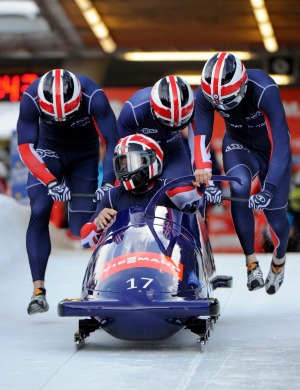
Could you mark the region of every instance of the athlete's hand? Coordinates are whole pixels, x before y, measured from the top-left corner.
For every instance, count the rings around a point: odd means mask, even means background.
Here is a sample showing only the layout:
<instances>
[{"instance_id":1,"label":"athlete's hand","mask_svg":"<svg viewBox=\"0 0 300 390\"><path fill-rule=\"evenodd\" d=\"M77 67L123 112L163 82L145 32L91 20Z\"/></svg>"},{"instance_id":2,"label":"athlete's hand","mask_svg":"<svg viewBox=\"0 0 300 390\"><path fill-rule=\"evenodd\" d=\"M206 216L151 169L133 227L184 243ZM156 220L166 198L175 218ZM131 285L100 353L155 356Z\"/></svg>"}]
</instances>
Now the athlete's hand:
<instances>
[{"instance_id":1,"label":"athlete's hand","mask_svg":"<svg viewBox=\"0 0 300 390\"><path fill-rule=\"evenodd\" d=\"M212 203L216 203L220 204L222 201L222 194L221 190L217 187L213 185L209 186L207 186L204 192L207 201Z\"/></svg>"},{"instance_id":2,"label":"athlete's hand","mask_svg":"<svg viewBox=\"0 0 300 390\"><path fill-rule=\"evenodd\" d=\"M249 208L260 210L258 209L264 209L268 206L272 199L273 195L269 192L266 190L264 190L252 196L249 198L249 202L248 204Z\"/></svg>"},{"instance_id":3,"label":"athlete's hand","mask_svg":"<svg viewBox=\"0 0 300 390\"><path fill-rule=\"evenodd\" d=\"M113 188L113 186L107 183L100 187L98 188L95 193L94 200L96 202L100 202L103 197L107 191L111 188Z\"/></svg>"},{"instance_id":4,"label":"athlete's hand","mask_svg":"<svg viewBox=\"0 0 300 390\"><path fill-rule=\"evenodd\" d=\"M116 214L117 214L117 211L111 208L104 208L95 219L94 222L95 224L101 228L101 229L106 230L114 223Z\"/></svg>"},{"instance_id":5,"label":"athlete's hand","mask_svg":"<svg viewBox=\"0 0 300 390\"><path fill-rule=\"evenodd\" d=\"M193 185L199 187L201 184L206 183L210 180L212 175L211 171L208 171L204 169L196 169L194 173L195 179L195 180L193 183Z\"/></svg>"},{"instance_id":6,"label":"athlete's hand","mask_svg":"<svg viewBox=\"0 0 300 390\"><path fill-rule=\"evenodd\" d=\"M71 193L68 187L62 184L60 184L56 181L52 181L54 182L50 182L47 186L48 190L48 195L51 196L54 201L67 201L71 200Z\"/></svg>"}]
</instances>

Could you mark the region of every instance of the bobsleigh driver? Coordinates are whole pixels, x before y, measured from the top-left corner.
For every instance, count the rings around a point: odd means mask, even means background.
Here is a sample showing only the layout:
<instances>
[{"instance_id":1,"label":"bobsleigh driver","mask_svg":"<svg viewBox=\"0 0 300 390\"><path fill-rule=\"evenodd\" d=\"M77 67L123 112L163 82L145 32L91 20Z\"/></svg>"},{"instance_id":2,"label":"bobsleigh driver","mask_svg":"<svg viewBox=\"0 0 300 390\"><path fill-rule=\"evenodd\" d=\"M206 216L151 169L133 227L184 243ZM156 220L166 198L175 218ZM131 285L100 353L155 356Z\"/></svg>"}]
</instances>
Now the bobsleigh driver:
<instances>
[{"instance_id":1,"label":"bobsleigh driver","mask_svg":"<svg viewBox=\"0 0 300 390\"><path fill-rule=\"evenodd\" d=\"M102 233L111 226L118 211L132 207L139 206L146 206L154 195L162 186L168 182L168 179L160 179L163 167L163 151L156 141L146 136L139 134L122 137L115 148L114 155L114 167L116 176L120 183L120 186L115 187L106 192L89 222L84 225L81 230L81 242L84 247L92 247L97 243ZM196 211L202 202L203 198L202 188L191 185L186 185L173 190L168 190L161 198L159 203L167 207L188 212Z\"/></svg>"}]
</instances>

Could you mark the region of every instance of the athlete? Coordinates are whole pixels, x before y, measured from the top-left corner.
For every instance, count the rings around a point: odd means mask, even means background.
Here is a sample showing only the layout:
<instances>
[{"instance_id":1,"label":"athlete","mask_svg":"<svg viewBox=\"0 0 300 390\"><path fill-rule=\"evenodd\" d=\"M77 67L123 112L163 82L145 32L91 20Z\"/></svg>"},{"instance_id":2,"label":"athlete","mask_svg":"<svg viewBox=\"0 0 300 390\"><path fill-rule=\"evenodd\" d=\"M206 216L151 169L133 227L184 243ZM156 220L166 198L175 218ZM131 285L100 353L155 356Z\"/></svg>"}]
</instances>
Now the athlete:
<instances>
[{"instance_id":1,"label":"athlete","mask_svg":"<svg viewBox=\"0 0 300 390\"><path fill-rule=\"evenodd\" d=\"M23 94L20 105L20 111L17 125L18 141L20 157L29 170L27 190L30 199L31 213L29 224L26 236L26 243L34 290L32 298L27 310L29 315L48 311L49 306L46 299L46 292L44 282L46 269L51 250L51 243L49 233L49 223L50 215L54 201L71 201L71 193L95 193L96 199L100 198L105 186L113 186L115 179L112 161L114 148L118 140L116 119L106 96L102 89L92 80L84 75L74 74L67 70L59 69L54 69L34 81ZM80 236L80 229L95 211L96 205L91 198L74 198L69 204L69 228L74 235ZM100 141L105 147L103 187L98 189L98 170Z\"/></svg>"},{"instance_id":2,"label":"athlete","mask_svg":"<svg viewBox=\"0 0 300 390\"><path fill-rule=\"evenodd\" d=\"M117 125L120 138L133 134L143 134L158 142L164 153L164 166L162 174L162 178L174 178L193 174L192 162L185 149L181 136L184 129L189 126L189 138L192 143L193 135L192 123L194 112L194 94L189 84L181 78L173 75L170 75L157 81L153 87L147 87L136 92L124 105L117 120Z\"/></svg>"},{"instance_id":3,"label":"athlete","mask_svg":"<svg viewBox=\"0 0 300 390\"><path fill-rule=\"evenodd\" d=\"M246 258L248 280L247 285L250 291L264 287L268 294L276 294L284 279L285 260L290 228L286 213L291 179L291 155L289 131L279 89L274 80L261 70L255 69L246 70L244 65L233 53L221 52L212 56L204 66L200 85L197 92L195 106L195 141L196 169L194 173L198 183L207 182L211 184L206 188L207 200L219 203L222 197L221 192L211 181L211 163L209 150L212 137L215 111L224 119L225 130L222 147L224 170L227 176L237 176L243 181L243 185L231 184L231 193L233 197L249 198L249 203L231 202L231 212L235 228ZM269 225L273 241L274 249L270 270L265 282L254 251L254 237L255 231L253 209L263 210ZM250 195L251 184L256 176L260 181L260 190L257 194Z\"/></svg>"},{"instance_id":4,"label":"athlete","mask_svg":"<svg viewBox=\"0 0 300 390\"><path fill-rule=\"evenodd\" d=\"M115 149L114 158L114 167L116 176L121 185L110 189L105 194L98 206L97 210L88 223L83 226L81 230L81 242L84 247L91 247L95 245L105 230L114 222L114 218L118 211L135 206L146 206L155 193L169 180L160 178L163 168L164 154L158 143L149 137L139 134L124 137L120 139ZM199 188L192 185L185 185L177 189L167 191L160 200L160 204L176 210L183 210L191 213L196 211L203 199L203 194Z\"/></svg>"}]
</instances>

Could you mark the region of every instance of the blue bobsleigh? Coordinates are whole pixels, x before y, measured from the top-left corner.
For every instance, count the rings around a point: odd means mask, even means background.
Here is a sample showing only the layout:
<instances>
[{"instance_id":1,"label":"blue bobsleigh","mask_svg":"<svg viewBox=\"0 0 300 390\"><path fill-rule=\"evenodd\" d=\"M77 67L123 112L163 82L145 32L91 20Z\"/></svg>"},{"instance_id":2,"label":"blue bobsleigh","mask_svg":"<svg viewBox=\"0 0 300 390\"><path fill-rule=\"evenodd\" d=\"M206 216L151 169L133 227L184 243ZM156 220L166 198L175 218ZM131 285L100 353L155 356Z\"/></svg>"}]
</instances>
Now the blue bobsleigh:
<instances>
[{"instance_id":1,"label":"blue bobsleigh","mask_svg":"<svg viewBox=\"0 0 300 390\"><path fill-rule=\"evenodd\" d=\"M124 340L158 340L170 337L182 329L188 329L198 335L198 340L204 345L210 333L211 324L218 319L220 312L220 303L211 293L218 287L232 287L232 276L217 276L215 264L204 219L205 209L205 199L195 213L191 214L157 205L160 195L168 189L189 183L194 179L192 175L171 181L157 192L146 207L135 207L118 212L115 222L100 240L90 258L83 281L80 298L62 300L58 305L58 315L64 317L81 317L78 330L75 334L75 342L78 347L82 345L91 332L101 329L116 338ZM238 180L238 178L215 177L214 180Z\"/></svg>"}]
</instances>

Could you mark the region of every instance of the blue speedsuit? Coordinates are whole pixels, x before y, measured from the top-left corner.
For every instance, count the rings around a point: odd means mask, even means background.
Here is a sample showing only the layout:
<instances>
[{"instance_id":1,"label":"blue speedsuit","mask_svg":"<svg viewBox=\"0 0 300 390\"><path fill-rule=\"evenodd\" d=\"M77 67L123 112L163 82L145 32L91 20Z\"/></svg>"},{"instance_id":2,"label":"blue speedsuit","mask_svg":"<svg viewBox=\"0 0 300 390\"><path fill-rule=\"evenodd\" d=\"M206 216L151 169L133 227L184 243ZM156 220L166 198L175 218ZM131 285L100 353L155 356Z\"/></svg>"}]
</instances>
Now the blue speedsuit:
<instances>
[{"instance_id":1,"label":"blue speedsuit","mask_svg":"<svg viewBox=\"0 0 300 390\"><path fill-rule=\"evenodd\" d=\"M72 193L84 193L93 194L98 186L99 145L99 138L106 148L104 163L104 182L113 184L115 179L112 162L113 151L118 139L115 116L103 91L93 80L81 75L76 75L80 81L83 95L79 113L68 122L59 123L44 119L37 101L37 88L39 79L35 80L25 92L21 100L20 111L17 127L20 156L30 171L28 178L28 194L30 199L31 215L26 237L26 244L33 281L38 280L44 280L48 260L51 250L51 243L49 233L49 221L53 203L52 198L48 195L47 184L53 180L55 180L68 186ZM87 222L97 207L91 198L74 198L69 204L68 216L70 230L74 235L79 236L82 225Z\"/></svg>"},{"instance_id":2,"label":"blue speedsuit","mask_svg":"<svg viewBox=\"0 0 300 390\"><path fill-rule=\"evenodd\" d=\"M236 197L249 198L251 189L251 183L257 175L261 186L272 193L273 197L271 202L264 212L271 229L275 257L282 258L285 254L289 236L290 226L286 214L286 210L291 179L291 160L290 137L283 106L278 87L272 79L267 74L260 70L248 70L248 83L246 95L238 106L230 110L223 111L213 106L205 97L200 86L196 96L195 119L195 135L202 141L198 148L202 150L203 155L208 152L204 148L208 147L212 137L214 117L215 110L224 119L226 128L222 146L224 170L228 176L237 176L242 179L244 185L231 184L231 194ZM231 202L231 211L234 225L245 255L254 254L254 220L253 211L249 209L247 203L237 202ZM201 169L201 160L198 165Z\"/></svg>"}]
</instances>

